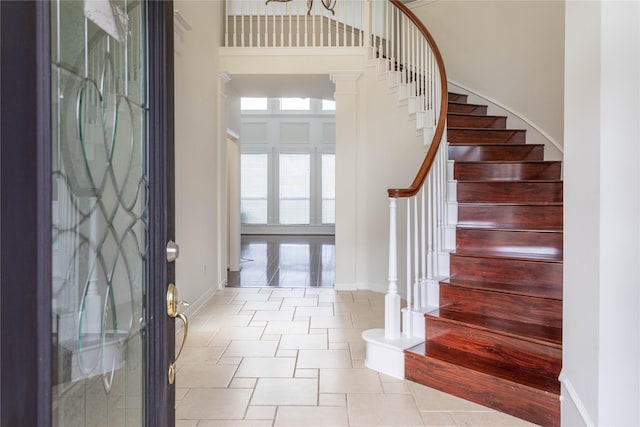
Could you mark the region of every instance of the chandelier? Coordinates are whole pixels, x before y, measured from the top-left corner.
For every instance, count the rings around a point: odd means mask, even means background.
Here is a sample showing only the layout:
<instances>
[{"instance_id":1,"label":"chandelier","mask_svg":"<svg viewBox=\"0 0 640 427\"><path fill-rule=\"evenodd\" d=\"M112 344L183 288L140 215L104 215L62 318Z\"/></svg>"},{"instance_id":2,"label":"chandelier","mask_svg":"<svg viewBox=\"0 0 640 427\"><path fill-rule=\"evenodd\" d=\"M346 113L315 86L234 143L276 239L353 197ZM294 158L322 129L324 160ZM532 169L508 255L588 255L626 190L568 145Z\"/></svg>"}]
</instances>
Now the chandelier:
<instances>
[{"instance_id":1,"label":"chandelier","mask_svg":"<svg viewBox=\"0 0 640 427\"><path fill-rule=\"evenodd\" d=\"M336 5L337 0L320 0L325 9L329 11L334 15L335 15L334 9ZM313 6L314 0L307 0L307 15L310 16L311 14L311 10ZM287 3L293 0L266 0L265 5L273 1L281 3Z\"/></svg>"}]
</instances>

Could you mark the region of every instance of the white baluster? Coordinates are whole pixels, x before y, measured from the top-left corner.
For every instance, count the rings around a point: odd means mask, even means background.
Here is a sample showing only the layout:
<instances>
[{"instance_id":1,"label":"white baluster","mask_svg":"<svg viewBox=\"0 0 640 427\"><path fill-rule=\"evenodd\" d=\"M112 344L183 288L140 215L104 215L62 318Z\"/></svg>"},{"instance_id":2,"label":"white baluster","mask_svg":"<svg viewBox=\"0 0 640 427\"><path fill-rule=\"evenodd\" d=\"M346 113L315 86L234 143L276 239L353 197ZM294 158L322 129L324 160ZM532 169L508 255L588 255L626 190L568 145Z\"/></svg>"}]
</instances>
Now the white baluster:
<instances>
[{"instance_id":1,"label":"white baluster","mask_svg":"<svg viewBox=\"0 0 640 427\"><path fill-rule=\"evenodd\" d=\"M229 13L229 0L225 0L225 8L224 27L225 43L225 47L229 47L229 39L228 41L229 27L228 21Z\"/></svg>"},{"instance_id":2,"label":"white baluster","mask_svg":"<svg viewBox=\"0 0 640 427\"><path fill-rule=\"evenodd\" d=\"M261 22L265 16L266 14L263 15L261 12L261 5L260 3L256 3L257 13L256 11L257 21L257 28L256 32L257 38L257 47L262 47L262 39L261 26ZM265 28L266 26L266 20L265 22Z\"/></svg>"},{"instance_id":3,"label":"white baluster","mask_svg":"<svg viewBox=\"0 0 640 427\"><path fill-rule=\"evenodd\" d=\"M426 240L426 230L427 226L426 219L426 205L425 207L426 193L428 188L424 182L421 192L421 271L422 274L421 279L421 289L426 289L427 279L427 263ZM426 305L426 296L421 293L420 306Z\"/></svg>"},{"instance_id":4,"label":"white baluster","mask_svg":"<svg viewBox=\"0 0 640 427\"><path fill-rule=\"evenodd\" d=\"M411 321L412 295L412 288L411 247L411 198L407 198L406 233L406 290L407 305L406 310L406 314L404 325L405 336L411 336Z\"/></svg>"},{"instance_id":5,"label":"white baluster","mask_svg":"<svg viewBox=\"0 0 640 427\"><path fill-rule=\"evenodd\" d=\"M417 311L420 307L420 296L419 281L420 283L419 268L420 265L419 260L419 239L418 216L418 200L417 196L413 196L414 214L414 235L413 239L414 243L413 253L414 259L414 280L413 285L414 303ZM408 307L411 307L410 303Z\"/></svg>"},{"instance_id":6,"label":"white baluster","mask_svg":"<svg viewBox=\"0 0 640 427\"><path fill-rule=\"evenodd\" d=\"M396 230L397 224L396 219L397 199L393 198L389 198L390 204L390 222L389 245L389 281L387 293L385 297L385 338L394 339L400 337L400 296L398 295L397 282L397 243Z\"/></svg>"}]
</instances>

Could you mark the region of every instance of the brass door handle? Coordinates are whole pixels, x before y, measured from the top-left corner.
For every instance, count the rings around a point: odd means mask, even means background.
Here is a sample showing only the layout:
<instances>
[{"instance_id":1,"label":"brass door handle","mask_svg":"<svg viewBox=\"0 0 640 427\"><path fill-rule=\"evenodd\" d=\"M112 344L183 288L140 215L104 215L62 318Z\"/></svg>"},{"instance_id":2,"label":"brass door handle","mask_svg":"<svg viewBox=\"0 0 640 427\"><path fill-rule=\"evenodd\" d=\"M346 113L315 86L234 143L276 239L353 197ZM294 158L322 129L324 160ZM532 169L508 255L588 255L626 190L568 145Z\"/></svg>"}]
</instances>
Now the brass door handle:
<instances>
[{"instance_id":1,"label":"brass door handle","mask_svg":"<svg viewBox=\"0 0 640 427\"><path fill-rule=\"evenodd\" d=\"M178 307L180 305L189 306L189 303L178 300L177 289L173 283L170 283L167 291L167 314L172 318L180 318L183 322L183 339L179 350L173 362L170 363L168 370L168 378L169 384L173 384L175 380L176 368L176 363L182 352L188 336L188 317L183 313L179 312Z\"/></svg>"}]
</instances>

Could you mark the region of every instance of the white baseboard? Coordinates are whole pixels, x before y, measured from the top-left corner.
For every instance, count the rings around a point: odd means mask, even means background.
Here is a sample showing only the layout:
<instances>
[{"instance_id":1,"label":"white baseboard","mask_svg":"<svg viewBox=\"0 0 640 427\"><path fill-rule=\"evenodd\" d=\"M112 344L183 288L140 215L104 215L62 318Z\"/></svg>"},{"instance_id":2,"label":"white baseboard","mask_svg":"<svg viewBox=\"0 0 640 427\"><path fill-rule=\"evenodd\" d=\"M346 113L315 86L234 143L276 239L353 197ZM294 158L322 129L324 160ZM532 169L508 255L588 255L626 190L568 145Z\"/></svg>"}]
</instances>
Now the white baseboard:
<instances>
[{"instance_id":1,"label":"white baseboard","mask_svg":"<svg viewBox=\"0 0 640 427\"><path fill-rule=\"evenodd\" d=\"M567 376L561 373L559 379L561 383L561 412L563 424L570 425L576 425L576 421L580 420L588 427L595 427L596 425L591 418L585 406L581 401L580 397Z\"/></svg>"}]
</instances>

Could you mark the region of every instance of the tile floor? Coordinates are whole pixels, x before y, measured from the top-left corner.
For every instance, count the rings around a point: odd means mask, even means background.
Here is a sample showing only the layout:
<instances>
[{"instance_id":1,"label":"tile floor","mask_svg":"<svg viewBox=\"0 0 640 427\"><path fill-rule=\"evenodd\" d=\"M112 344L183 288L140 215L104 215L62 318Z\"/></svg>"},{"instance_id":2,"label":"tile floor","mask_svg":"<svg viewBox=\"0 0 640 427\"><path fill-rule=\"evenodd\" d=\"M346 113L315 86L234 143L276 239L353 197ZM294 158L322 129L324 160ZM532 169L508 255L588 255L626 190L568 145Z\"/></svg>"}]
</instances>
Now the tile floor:
<instances>
[{"instance_id":1,"label":"tile floor","mask_svg":"<svg viewBox=\"0 0 640 427\"><path fill-rule=\"evenodd\" d=\"M189 338L178 364L176 402L176 427L197 427L232 426L242 427L293 426L525 426L529 423L409 381L395 379L368 369L364 367L364 343L360 336L362 330L383 325L383 295L369 291L337 292L330 288L226 288L216 294L208 304L190 321Z\"/></svg>"},{"instance_id":2,"label":"tile floor","mask_svg":"<svg viewBox=\"0 0 640 427\"><path fill-rule=\"evenodd\" d=\"M306 236L288 235L243 235L241 239L241 271L228 273L228 286L234 287L243 286L265 286L276 287L333 286L335 282L335 237L331 235L310 235Z\"/></svg>"}]
</instances>

